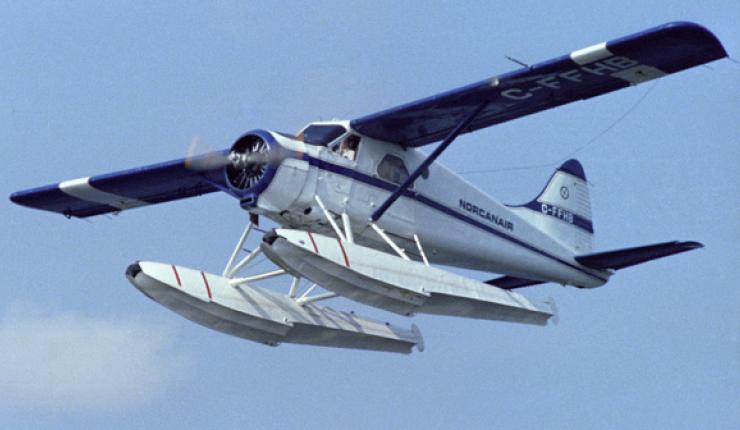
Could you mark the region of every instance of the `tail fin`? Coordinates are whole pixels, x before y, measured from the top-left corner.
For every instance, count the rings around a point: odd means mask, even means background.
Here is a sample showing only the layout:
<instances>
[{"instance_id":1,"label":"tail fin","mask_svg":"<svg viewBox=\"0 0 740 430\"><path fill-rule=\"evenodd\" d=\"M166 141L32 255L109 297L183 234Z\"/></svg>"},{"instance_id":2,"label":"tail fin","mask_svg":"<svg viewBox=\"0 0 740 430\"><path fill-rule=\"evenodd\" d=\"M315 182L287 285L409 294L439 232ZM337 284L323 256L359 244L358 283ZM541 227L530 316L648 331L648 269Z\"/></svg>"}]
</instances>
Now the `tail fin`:
<instances>
[{"instance_id":1,"label":"tail fin","mask_svg":"<svg viewBox=\"0 0 740 430\"><path fill-rule=\"evenodd\" d=\"M594 231L592 221L589 192L585 174L581 163L574 159L570 159L561 165L552 176L542 192L532 201L524 205L511 207L513 211L529 222L578 254L586 254L592 252Z\"/></svg>"}]
</instances>

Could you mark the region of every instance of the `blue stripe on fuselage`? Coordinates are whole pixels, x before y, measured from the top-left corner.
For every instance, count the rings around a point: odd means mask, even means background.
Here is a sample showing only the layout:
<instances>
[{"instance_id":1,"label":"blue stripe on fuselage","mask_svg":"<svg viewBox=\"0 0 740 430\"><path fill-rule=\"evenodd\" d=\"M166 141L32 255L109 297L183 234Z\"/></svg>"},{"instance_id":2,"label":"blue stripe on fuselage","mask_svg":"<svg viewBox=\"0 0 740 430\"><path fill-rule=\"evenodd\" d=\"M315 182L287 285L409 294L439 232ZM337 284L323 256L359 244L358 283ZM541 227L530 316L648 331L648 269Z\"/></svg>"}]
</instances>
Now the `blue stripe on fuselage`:
<instances>
[{"instance_id":1,"label":"blue stripe on fuselage","mask_svg":"<svg viewBox=\"0 0 740 430\"><path fill-rule=\"evenodd\" d=\"M559 258L547 252L478 221L412 190L407 190L402 195L446 214L466 223L484 230L490 233L514 243L536 253L558 262L601 281L606 282L607 280ZM397 185L360 172L354 169L338 165L321 160L304 153L303 160L320 169L330 171L391 192L397 188Z\"/></svg>"},{"instance_id":2,"label":"blue stripe on fuselage","mask_svg":"<svg viewBox=\"0 0 740 430\"><path fill-rule=\"evenodd\" d=\"M552 204L541 202L536 200L521 206L509 206L512 207L521 207L529 209L537 213L557 219L563 222L574 226L590 234L594 233L592 222L586 218L567 210Z\"/></svg>"}]
</instances>

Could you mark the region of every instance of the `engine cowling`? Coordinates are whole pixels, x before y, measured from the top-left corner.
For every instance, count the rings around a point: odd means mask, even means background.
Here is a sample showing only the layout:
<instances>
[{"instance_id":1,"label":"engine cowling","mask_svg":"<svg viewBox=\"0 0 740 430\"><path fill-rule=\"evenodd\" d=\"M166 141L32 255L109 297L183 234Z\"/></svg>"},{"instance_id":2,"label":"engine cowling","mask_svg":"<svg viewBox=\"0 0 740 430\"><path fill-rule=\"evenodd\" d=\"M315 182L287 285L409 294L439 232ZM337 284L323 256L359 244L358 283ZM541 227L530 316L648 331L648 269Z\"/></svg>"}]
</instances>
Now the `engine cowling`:
<instances>
[{"instance_id":1,"label":"engine cowling","mask_svg":"<svg viewBox=\"0 0 740 430\"><path fill-rule=\"evenodd\" d=\"M269 132L262 130L254 130L243 135L233 144L228 153L226 166L224 170L225 181L232 194L248 204L255 201L260 193L267 187L275 174L276 170L284 155L280 145Z\"/></svg>"},{"instance_id":2,"label":"engine cowling","mask_svg":"<svg viewBox=\"0 0 740 430\"><path fill-rule=\"evenodd\" d=\"M290 137L263 130L253 130L240 137L232 146L226 156L226 162L223 172L223 179L230 193L239 199L241 207L252 212L266 214L284 214L294 209L293 205L300 203L301 212L311 205L313 197L313 187L306 191L311 196L297 201L307 184L308 174L308 163L301 158L305 148L304 143Z\"/></svg>"},{"instance_id":3,"label":"engine cowling","mask_svg":"<svg viewBox=\"0 0 740 430\"><path fill-rule=\"evenodd\" d=\"M237 191L244 191L255 187L265 177L270 159L271 146L266 139L257 134L246 134L234 143L229 152L228 157L229 163L226 167L226 178L230 187Z\"/></svg>"}]
</instances>

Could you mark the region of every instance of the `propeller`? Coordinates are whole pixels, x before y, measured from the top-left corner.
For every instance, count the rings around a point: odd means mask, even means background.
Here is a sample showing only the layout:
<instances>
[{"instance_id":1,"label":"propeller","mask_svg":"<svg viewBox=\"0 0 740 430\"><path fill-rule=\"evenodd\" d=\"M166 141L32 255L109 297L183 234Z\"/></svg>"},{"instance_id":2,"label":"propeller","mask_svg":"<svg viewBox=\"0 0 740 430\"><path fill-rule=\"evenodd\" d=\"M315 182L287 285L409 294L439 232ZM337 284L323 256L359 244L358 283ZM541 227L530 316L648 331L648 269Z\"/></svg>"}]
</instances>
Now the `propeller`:
<instances>
[{"instance_id":1,"label":"propeller","mask_svg":"<svg viewBox=\"0 0 740 430\"><path fill-rule=\"evenodd\" d=\"M204 147L198 135L193 136L184 161L185 167L192 170L205 172L225 168L227 177L231 186L240 190L244 190L254 187L261 180L265 173L268 165L276 155L267 142L259 136L254 134L243 135L228 151L223 150L219 151Z\"/></svg>"},{"instance_id":2,"label":"propeller","mask_svg":"<svg viewBox=\"0 0 740 430\"><path fill-rule=\"evenodd\" d=\"M230 162L229 156L223 151L218 151L203 147L200 137L196 135L194 135L188 148L184 163L186 168L197 171L206 171L213 170L227 166Z\"/></svg>"}]
</instances>

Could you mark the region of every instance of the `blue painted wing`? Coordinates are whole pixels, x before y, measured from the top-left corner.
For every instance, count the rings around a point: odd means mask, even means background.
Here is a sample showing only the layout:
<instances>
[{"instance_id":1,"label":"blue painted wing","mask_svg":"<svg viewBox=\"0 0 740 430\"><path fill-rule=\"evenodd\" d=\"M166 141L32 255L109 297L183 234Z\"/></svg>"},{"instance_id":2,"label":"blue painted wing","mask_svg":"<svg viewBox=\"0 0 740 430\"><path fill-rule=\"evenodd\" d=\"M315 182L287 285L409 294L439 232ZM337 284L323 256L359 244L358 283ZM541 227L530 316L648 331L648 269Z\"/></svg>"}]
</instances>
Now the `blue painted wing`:
<instances>
[{"instance_id":1,"label":"blue painted wing","mask_svg":"<svg viewBox=\"0 0 740 430\"><path fill-rule=\"evenodd\" d=\"M484 102L488 103L486 107L466 131L472 131L575 101L592 97L719 59L727 55L720 42L710 31L699 25L687 22L673 22L635 34L576 51L570 54L421 100L350 121L352 128L366 136L407 146L419 146L443 139L469 113Z\"/></svg>"},{"instance_id":2,"label":"blue painted wing","mask_svg":"<svg viewBox=\"0 0 740 430\"><path fill-rule=\"evenodd\" d=\"M62 182L13 193L9 198L15 203L29 207L81 218L190 197L221 190L219 186L225 184L221 168L208 171L201 171L188 168L185 163L186 159L179 159L132 169Z\"/></svg>"}]
</instances>

